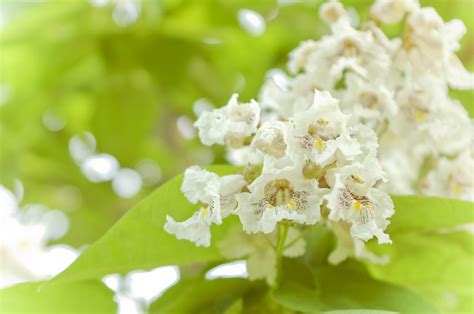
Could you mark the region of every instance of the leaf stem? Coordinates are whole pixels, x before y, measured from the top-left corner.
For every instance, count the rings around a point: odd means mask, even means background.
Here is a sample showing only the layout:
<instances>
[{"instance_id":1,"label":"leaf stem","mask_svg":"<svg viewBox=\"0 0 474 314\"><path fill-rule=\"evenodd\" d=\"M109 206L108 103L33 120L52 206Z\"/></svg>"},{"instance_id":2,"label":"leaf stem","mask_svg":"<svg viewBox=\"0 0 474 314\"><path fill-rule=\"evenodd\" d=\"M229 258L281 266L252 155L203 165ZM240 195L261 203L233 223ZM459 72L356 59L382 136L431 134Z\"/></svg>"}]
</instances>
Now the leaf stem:
<instances>
[{"instance_id":1,"label":"leaf stem","mask_svg":"<svg viewBox=\"0 0 474 314\"><path fill-rule=\"evenodd\" d=\"M276 249L276 261L277 279L272 289L276 289L278 286L279 282L281 278L282 268L282 261L283 255L285 248L285 244L290 226L286 224L281 225L279 224L277 229L278 233L278 241Z\"/></svg>"}]
</instances>

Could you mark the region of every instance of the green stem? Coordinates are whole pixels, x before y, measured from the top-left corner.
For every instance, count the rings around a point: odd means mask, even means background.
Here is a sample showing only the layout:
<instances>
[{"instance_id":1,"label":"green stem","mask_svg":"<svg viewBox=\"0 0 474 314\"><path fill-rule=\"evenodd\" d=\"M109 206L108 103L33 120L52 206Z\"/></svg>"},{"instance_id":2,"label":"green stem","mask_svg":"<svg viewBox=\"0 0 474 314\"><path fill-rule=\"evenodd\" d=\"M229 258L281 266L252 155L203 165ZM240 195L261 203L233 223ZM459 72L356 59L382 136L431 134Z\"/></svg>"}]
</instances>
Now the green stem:
<instances>
[{"instance_id":1,"label":"green stem","mask_svg":"<svg viewBox=\"0 0 474 314\"><path fill-rule=\"evenodd\" d=\"M282 261L283 255L285 248L285 244L290 226L285 224L280 227L278 227L278 241L276 251L276 263L277 275L277 279L273 288L276 289L281 278L282 268Z\"/></svg>"},{"instance_id":2,"label":"green stem","mask_svg":"<svg viewBox=\"0 0 474 314\"><path fill-rule=\"evenodd\" d=\"M277 255L277 259L282 257L285 246L285 244L289 229L289 227L288 225L284 225L279 236L277 247L277 252L276 250Z\"/></svg>"}]
</instances>

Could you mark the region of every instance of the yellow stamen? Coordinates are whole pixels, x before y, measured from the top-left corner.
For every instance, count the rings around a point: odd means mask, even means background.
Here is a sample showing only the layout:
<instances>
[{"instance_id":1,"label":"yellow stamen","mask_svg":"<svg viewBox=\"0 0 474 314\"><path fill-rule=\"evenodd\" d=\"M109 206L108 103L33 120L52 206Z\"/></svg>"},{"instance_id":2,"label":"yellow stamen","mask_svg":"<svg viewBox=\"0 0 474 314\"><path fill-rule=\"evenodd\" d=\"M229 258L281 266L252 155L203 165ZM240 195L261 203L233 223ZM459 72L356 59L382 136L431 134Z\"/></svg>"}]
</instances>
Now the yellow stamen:
<instances>
[{"instance_id":1,"label":"yellow stamen","mask_svg":"<svg viewBox=\"0 0 474 314\"><path fill-rule=\"evenodd\" d=\"M425 112L421 111L418 110L415 115L415 118L417 122L421 122L425 120L426 119L426 115Z\"/></svg>"},{"instance_id":2,"label":"yellow stamen","mask_svg":"<svg viewBox=\"0 0 474 314\"><path fill-rule=\"evenodd\" d=\"M317 139L314 141L314 145L319 151L323 151L325 147L325 142L321 139Z\"/></svg>"},{"instance_id":3,"label":"yellow stamen","mask_svg":"<svg viewBox=\"0 0 474 314\"><path fill-rule=\"evenodd\" d=\"M363 184L364 182L361 178L355 175L351 175L351 177L355 182L359 184Z\"/></svg>"},{"instance_id":4,"label":"yellow stamen","mask_svg":"<svg viewBox=\"0 0 474 314\"><path fill-rule=\"evenodd\" d=\"M268 208L274 208L274 206L272 204L268 204Z\"/></svg>"},{"instance_id":5,"label":"yellow stamen","mask_svg":"<svg viewBox=\"0 0 474 314\"><path fill-rule=\"evenodd\" d=\"M356 212L360 212L361 208L362 208L362 204L358 201L354 201L354 207L356 211Z\"/></svg>"},{"instance_id":6,"label":"yellow stamen","mask_svg":"<svg viewBox=\"0 0 474 314\"><path fill-rule=\"evenodd\" d=\"M210 214L210 210L209 207L205 207L207 208L202 209L201 214L202 216L206 216Z\"/></svg>"},{"instance_id":7,"label":"yellow stamen","mask_svg":"<svg viewBox=\"0 0 474 314\"><path fill-rule=\"evenodd\" d=\"M453 188L452 188L454 193L457 194L461 194L462 190L462 186L458 183L454 183Z\"/></svg>"},{"instance_id":8,"label":"yellow stamen","mask_svg":"<svg viewBox=\"0 0 474 314\"><path fill-rule=\"evenodd\" d=\"M293 200L289 200L291 201L288 201L287 205L292 209L295 209L296 205L296 204Z\"/></svg>"}]
</instances>

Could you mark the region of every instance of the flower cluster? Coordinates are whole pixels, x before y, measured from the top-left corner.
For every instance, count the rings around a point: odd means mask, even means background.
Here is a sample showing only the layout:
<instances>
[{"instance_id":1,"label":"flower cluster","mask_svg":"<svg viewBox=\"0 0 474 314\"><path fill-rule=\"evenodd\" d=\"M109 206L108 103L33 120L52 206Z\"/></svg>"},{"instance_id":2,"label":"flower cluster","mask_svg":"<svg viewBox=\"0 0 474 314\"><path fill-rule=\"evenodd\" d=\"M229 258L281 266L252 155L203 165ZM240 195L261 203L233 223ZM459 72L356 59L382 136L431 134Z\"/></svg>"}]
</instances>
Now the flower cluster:
<instances>
[{"instance_id":1,"label":"flower cluster","mask_svg":"<svg viewBox=\"0 0 474 314\"><path fill-rule=\"evenodd\" d=\"M384 232L395 209L388 193L421 193L470 199L473 194L472 171L465 171L466 164L472 164L471 139L471 122L463 106L447 94L450 88L465 89L474 87L473 75L466 71L455 53L459 48L459 40L465 31L464 25L458 19L445 24L433 8L422 8L416 0L377 0L371 9L370 20L356 28L353 18L338 1L331 1L321 6L319 15L331 27L331 33L317 41L303 41L290 55L288 69L291 75L270 76L262 87L258 102L238 103L237 95L233 95L228 104L219 109L203 113L195 124L204 145L227 145L230 162L245 167L242 173L221 177L197 167L191 167L185 173L182 190L192 203L200 202L203 206L188 221L176 222L169 216L165 229L179 238L193 241L198 245L209 246L211 237L210 226L221 222L230 215L237 215L246 234L270 234L272 240L280 225L304 226L322 223L333 230L339 241L336 249L329 257L330 262L337 263L350 256L369 259L374 262L385 261L365 250L364 242L375 237L379 243L391 243L389 236ZM380 28L380 24L402 23L405 31L401 38L389 39Z\"/></svg>"},{"instance_id":2,"label":"flower cluster","mask_svg":"<svg viewBox=\"0 0 474 314\"><path fill-rule=\"evenodd\" d=\"M381 243L390 243L390 238L383 232L389 223L388 219L393 213L393 203L388 195L374 186L380 181L384 181L386 177L377 159L377 136L371 129L359 123L350 123L350 117L340 110L338 101L327 92L315 90L305 109L283 119L274 119L263 122L259 105L256 101L238 104L236 95L232 96L228 104L222 108L202 114L196 122L202 142L208 145L225 143L232 149L248 149L249 160L242 173L220 177L196 166L188 168L184 175L182 190L191 203L199 202L203 205L189 220L178 222L168 216L165 230L181 239L186 239L203 246L209 246L211 238L210 224L221 224L223 219L231 215L237 215L245 232L249 234L261 233L270 234L274 232L279 222L307 225L313 225L319 222L330 223L345 222L351 227L346 231L354 238L366 241L374 237Z\"/></svg>"},{"instance_id":3,"label":"flower cluster","mask_svg":"<svg viewBox=\"0 0 474 314\"><path fill-rule=\"evenodd\" d=\"M466 71L455 53L460 48L459 41L465 31L464 24L458 19L445 23L433 8L420 6L417 0L377 0L370 10L371 20L356 28L351 16L339 2L331 1L321 6L320 17L329 24L332 33L316 41L309 40L302 43L290 55L289 70L294 76L286 79L283 85L270 78L262 89L260 102L264 108L283 118L301 111L315 88L328 91L341 101L341 110L350 116L351 123L359 122L372 129L379 137L379 159L390 181L380 187L389 193L407 194L419 193L472 200L474 196L473 179L464 173L472 173L469 168L460 175L457 161L461 158L466 162L465 166L472 164L471 141L472 124L463 105L449 96L449 89L472 89L474 85L474 76ZM377 25L399 23L403 21L404 32L400 38L389 39ZM446 189L439 188L439 184L429 184L427 179L435 177L438 182L446 182Z\"/></svg>"}]
</instances>

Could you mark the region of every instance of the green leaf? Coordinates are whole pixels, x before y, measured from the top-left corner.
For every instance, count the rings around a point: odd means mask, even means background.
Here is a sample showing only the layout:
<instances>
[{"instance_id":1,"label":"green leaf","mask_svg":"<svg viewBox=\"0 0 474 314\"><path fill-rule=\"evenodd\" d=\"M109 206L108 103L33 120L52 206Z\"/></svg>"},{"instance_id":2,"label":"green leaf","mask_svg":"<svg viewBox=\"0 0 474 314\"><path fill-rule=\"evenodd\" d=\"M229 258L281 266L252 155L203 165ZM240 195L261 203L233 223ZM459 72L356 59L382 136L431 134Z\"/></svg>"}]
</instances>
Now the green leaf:
<instances>
[{"instance_id":1,"label":"green leaf","mask_svg":"<svg viewBox=\"0 0 474 314\"><path fill-rule=\"evenodd\" d=\"M212 245L208 248L196 247L193 243L183 240L178 240L172 235L165 232L163 228L168 214L173 216L177 221L183 220L189 217L198 206L189 203L180 190L183 176L179 175L162 186L135 207L127 212L105 235L90 247L67 269L55 278L52 282L61 282L99 278L112 273L124 273L137 269L146 269L166 265L179 265L191 263L213 261L223 259L215 244L231 224L238 220L231 217L225 221L223 225L216 227L213 231ZM220 175L234 173L239 169L231 166L213 166L208 169Z\"/></svg>"},{"instance_id":2,"label":"green leaf","mask_svg":"<svg viewBox=\"0 0 474 314\"><path fill-rule=\"evenodd\" d=\"M393 311L437 313L436 309L420 296L410 290L371 278L362 265L355 262L346 262L338 266L320 265L314 270L314 286L307 285L291 280L291 275L287 275L281 285L273 294L274 300L280 304L293 310L312 313L323 311L350 309L363 309ZM291 266L287 264L283 270L290 271L304 267L296 264Z\"/></svg>"},{"instance_id":3,"label":"green leaf","mask_svg":"<svg viewBox=\"0 0 474 314\"><path fill-rule=\"evenodd\" d=\"M394 314L397 312L388 311L376 310L358 309L356 310L340 310L328 311L322 312L325 314Z\"/></svg>"},{"instance_id":4,"label":"green leaf","mask_svg":"<svg viewBox=\"0 0 474 314\"><path fill-rule=\"evenodd\" d=\"M113 300L113 292L98 281L86 281L88 282L73 283L54 285L46 285L41 282L36 282L24 283L0 290L0 312L5 313L72 313L116 313L116 306Z\"/></svg>"},{"instance_id":5,"label":"green leaf","mask_svg":"<svg viewBox=\"0 0 474 314\"><path fill-rule=\"evenodd\" d=\"M395 312L389 311L371 310L361 309L359 310L341 310L322 312L325 314L394 314L398 312Z\"/></svg>"},{"instance_id":6,"label":"green leaf","mask_svg":"<svg viewBox=\"0 0 474 314\"><path fill-rule=\"evenodd\" d=\"M242 309L242 302L238 303L240 297L257 284L244 279L238 278L223 278L214 280L198 279L183 280L168 290L150 306L150 313L164 314L166 313L171 314L178 313L182 314L191 313L222 313L227 310L231 313L239 313L239 305Z\"/></svg>"},{"instance_id":7,"label":"green leaf","mask_svg":"<svg viewBox=\"0 0 474 314\"><path fill-rule=\"evenodd\" d=\"M369 265L369 271L377 278L407 287L416 291L430 300L443 311L474 312L474 306L472 300L474 293L474 281L472 276L467 274L472 274L474 257L473 236L458 226L474 223L474 204L469 202L447 199L416 196L394 197L396 212L392 219L388 231L393 241L392 245L371 245L371 250L379 254L387 255L390 259L390 263L386 265Z\"/></svg>"},{"instance_id":8,"label":"green leaf","mask_svg":"<svg viewBox=\"0 0 474 314\"><path fill-rule=\"evenodd\" d=\"M454 227L461 224L474 223L474 204L470 202L452 199L415 195L412 196L392 196L395 207L395 213L391 219L391 223L388 228L388 234L404 234L408 232L420 233L439 228L445 228Z\"/></svg>"},{"instance_id":9,"label":"green leaf","mask_svg":"<svg viewBox=\"0 0 474 314\"><path fill-rule=\"evenodd\" d=\"M240 298L235 301L225 310L224 314L239 314L243 313L243 300L244 299Z\"/></svg>"}]
</instances>

